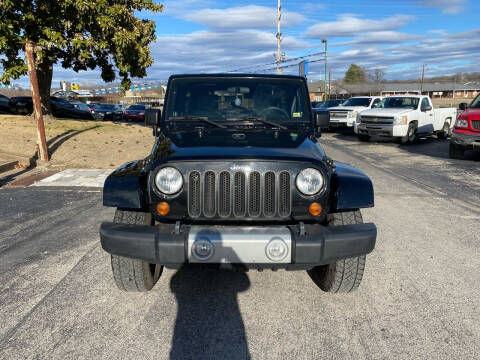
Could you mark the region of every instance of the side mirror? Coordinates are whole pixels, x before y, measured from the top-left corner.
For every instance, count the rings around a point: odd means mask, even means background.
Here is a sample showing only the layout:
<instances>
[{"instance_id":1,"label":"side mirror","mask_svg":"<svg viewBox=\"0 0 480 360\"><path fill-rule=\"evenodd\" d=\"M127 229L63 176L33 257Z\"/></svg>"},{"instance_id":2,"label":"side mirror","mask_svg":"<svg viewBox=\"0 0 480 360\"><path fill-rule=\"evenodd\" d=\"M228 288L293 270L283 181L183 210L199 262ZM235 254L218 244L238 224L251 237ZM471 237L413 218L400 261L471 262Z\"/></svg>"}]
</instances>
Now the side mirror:
<instances>
[{"instance_id":1,"label":"side mirror","mask_svg":"<svg viewBox=\"0 0 480 360\"><path fill-rule=\"evenodd\" d=\"M459 109L463 111L467 109L468 108L468 104L466 103L460 103L459 105Z\"/></svg>"},{"instance_id":2,"label":"side mirror","mask_svg":"<svg viewBox=\"0 0 480 360\"><path fill-rule=\"evenodd\" d=\"M159 131L161 115L161 110L159 109L147 108L149 109L145 109L145 125L153 128L153 133L154 137L159 135Z\"/></svg>"},{"instance_id":3,"label":"side mirror","mask_svg":"<svg viewBox=\"0 0 480 360\"><path fill-rule=\"evenodd\" d=\"M421 109L422 112L430 111L432 110L432 106L428 105L429 106L423 106Z\"/></svg>"},{"instance_id":4,"label":"side mirror","mask_svg":"<svg viewBox=\"0 0 480 360\"><path fill-rule=\"evenodd\" d=\"M327 110L320 110L315 112L315 120L314 118L315 123L315 127L319 132L320 133L322 128L323 129L328 129L330 125L330 112Z\"/></svg>"}]
</instances>

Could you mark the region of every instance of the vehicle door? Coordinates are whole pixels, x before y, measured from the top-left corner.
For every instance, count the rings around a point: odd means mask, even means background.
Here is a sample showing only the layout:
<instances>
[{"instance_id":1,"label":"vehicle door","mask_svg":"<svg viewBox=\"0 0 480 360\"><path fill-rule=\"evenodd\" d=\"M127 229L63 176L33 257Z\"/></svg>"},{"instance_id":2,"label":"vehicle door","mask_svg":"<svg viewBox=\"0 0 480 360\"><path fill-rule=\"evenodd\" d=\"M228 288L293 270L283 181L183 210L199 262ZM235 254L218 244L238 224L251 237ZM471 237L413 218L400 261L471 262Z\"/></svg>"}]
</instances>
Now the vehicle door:
<instances>
[{"instance_id":1,"label":"vehicle door","mask_svg":"<svg viewBox=\"0 0 480 360\"><path fill-rule=\"evenodd\" d=\"M434 131L434 114L432 105L427 97L423 97L420 104L419 111L419 126L417 130L418 133L429 133Z\"/></svg>"}]
</instances>

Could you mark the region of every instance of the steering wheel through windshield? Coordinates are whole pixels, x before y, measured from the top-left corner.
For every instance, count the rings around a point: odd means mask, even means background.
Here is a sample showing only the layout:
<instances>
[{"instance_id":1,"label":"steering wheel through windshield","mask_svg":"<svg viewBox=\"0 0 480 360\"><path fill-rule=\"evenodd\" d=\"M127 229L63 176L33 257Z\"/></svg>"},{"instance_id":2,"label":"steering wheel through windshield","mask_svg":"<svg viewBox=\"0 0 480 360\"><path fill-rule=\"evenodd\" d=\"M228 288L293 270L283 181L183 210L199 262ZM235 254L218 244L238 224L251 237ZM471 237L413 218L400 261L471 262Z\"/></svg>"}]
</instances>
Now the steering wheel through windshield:
<instances>
[{"instance_id":1,"label":"steering wheel through windshield","mask_svg":"<svg viewBox=\"0 0 480 360\"><path fill-rule=\"evenodd\" d=\"M267 114L276 112L277 114L281 114L284 119L286 120L290 120L290 117L286 111L280 108L276 107L269 107L264 109L260 112L260 116L265 118L268 119L268 118Z\"/></svg>"}]
</instances>

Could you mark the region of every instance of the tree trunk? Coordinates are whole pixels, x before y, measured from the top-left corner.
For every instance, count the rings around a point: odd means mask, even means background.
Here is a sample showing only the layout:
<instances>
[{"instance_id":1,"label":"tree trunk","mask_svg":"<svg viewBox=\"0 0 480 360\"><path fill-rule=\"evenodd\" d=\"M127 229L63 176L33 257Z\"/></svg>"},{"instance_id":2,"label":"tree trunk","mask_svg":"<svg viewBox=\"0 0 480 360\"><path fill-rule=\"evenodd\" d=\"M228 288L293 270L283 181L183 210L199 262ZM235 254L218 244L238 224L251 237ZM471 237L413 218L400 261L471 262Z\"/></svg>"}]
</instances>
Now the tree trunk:
<instances>
[{"instance_id":1,"label":"tree trunk","mask_svg":"<svg viewBox=\"0 0 480 360\"><path fill-rule=\"evenodd\" d=\"M41 98L42 107L42 111L44 115L51 114L50 101L51 81L52 83L53 66L52 62L48 58L44 58L41 62L37 62L37 73L39 89L39 93Z\"/></svg>"}]
</instances>

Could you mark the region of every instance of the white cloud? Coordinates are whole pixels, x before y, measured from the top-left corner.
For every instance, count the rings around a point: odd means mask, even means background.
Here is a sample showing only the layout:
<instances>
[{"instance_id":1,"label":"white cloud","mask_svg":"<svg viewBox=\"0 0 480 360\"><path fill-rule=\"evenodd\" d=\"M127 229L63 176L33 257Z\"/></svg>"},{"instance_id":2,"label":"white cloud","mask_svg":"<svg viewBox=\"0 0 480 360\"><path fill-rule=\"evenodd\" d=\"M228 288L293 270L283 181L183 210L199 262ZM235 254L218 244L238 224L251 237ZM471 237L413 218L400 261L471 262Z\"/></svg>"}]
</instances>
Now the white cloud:
<instances>
[{"instance_id":1,"label":"white cloud","mask_svg":"<svg viewBox=\"0 0 480 360\"><path fill-rule=\"evenodd\" d=\"M378 31L374 32L369 32L361 33L357 36L355 36L353 40L344 42L334 43L330 45L333 46L358 45L365 44L382 44L389 45L387 44L396 45L402 43L421 39L423 36L418 35L399 32L391 31Z\"/></svg>"},{"instance_id":2,"label":"white cloud","mask_svg":"<svg viewBox=\"0 0 480 360\"><path fill-rule=\"evenodd\" d=\"M428 7L437 8L448 14L453 14L458 13L466 9L467 1L465 0L414 0L418 3L423 6Z\"/></svg>"},{"instance_id":3,"label":"white cloud","mask_svg":"<svg viewBox=\"0 0 480 360\"><path fill-rule=\"evenodd\" d=\"M159 36L156 43L152 47L152 55L156 61L148 71L149 77L157 79L166 79L171 73L214 72L223 72L257 64L269 63L274 61L273 54L276 49L276 43L275 34L264 31L256 30L217 31L203 30L184 35L170 36ZM282 50L289 51L301 50L311 45L307 42L287 36L282 40Z\"/></svg>"},{"instance_id":4,"label":"white cloud","mask_svg":"<svg viewBox=\"0 0 480 360\"><path fill-rule=\"evenodd\" d=\"M363 32L386 31L395 30L400 28L411 22L414 18L408 15L397 15L378 20L372 19L362 19L350 14L343 14L338 17L338 20L330 22L323 22L312 25L307 30L305 36L310 38L337 37L349 37L357 35Z\"/></svg>"},{"instance_id":5,"label":"white cloud","mask_svg":"<svg viewBox=\"0 0 480 360\"><path fill-rule=\"evenodd\" d=\"M182 16L184 19L207 26L211 28L222 29L276 29L276 8L253 5L238 7L233 7L225 9L205 9L193 11ZM282 26L289 27L295 26L301 24L305 19L303 15L295 12L284 11L282 14Z\"/></svg>"}]
</instances>

